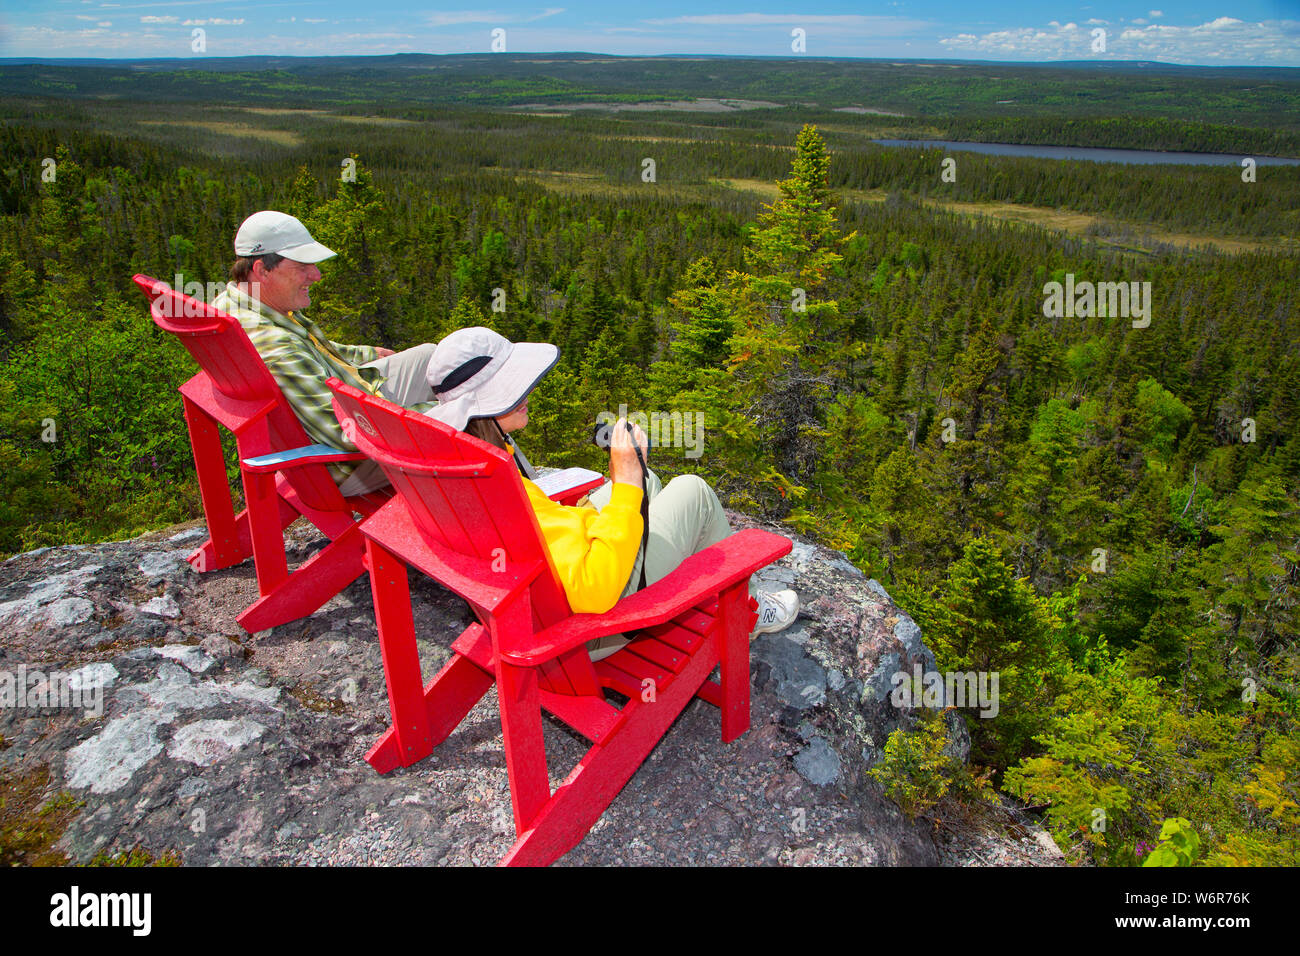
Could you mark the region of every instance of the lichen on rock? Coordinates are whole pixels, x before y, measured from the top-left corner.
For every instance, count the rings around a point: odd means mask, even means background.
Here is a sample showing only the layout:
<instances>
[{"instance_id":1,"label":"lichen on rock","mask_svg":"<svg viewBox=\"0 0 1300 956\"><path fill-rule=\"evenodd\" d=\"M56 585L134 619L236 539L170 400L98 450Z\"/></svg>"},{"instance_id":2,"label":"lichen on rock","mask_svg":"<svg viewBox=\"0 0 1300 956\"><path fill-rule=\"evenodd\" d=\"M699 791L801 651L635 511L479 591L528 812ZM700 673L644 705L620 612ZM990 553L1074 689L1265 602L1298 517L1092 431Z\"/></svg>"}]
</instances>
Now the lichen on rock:
<instances>
[{"instance_id":1,"label":"lichen on rock","mask_svg":"<svg viewBox=\"0 0 1300 956\"><path fill-rule=\"evenodd\" d=\"M494 689L487 694L429 759L381 777L364 761L365 753L389 724L390 714L368 583L364 576L309 618L249 636L234 618L258 594L251 563L200 575L181 559L203 536L200 528L170 529L132 540L31 552L0 565L0 671L26 666L67 673L104 695L99 715L69 707L0 709L0 770L10 773L48 772L51 790L68 789L85 805L68 822L57 845L74 863L119 853L178 854L185 864L467 864L496 862L510 846L514 832ZM721 744L717 709L699 699L690 704L565 864L936 864L954 855L927 823L907 820L867 775L893 729L910 726L913 715L889 701L892 674L935 661L913 621L842 555L797 538L791 555L758 574L760 586L796 589L804 605L799 620L785 632L760 636L751 644L751 729L730 745ZM451 641L474 620L463 601L418 574L411 575L413 611L425 680L448 660ZM545 721L548 768L558 784L587 746L555 721ZM298 525L288 531L290 562L300 561L322 545L315 530ZM1033 839L1018 860L1055 864ZM755 524L743 515L731 515L735 527ZM956 718L954 740L966 729Z\"/></svg>"}]
</instances>

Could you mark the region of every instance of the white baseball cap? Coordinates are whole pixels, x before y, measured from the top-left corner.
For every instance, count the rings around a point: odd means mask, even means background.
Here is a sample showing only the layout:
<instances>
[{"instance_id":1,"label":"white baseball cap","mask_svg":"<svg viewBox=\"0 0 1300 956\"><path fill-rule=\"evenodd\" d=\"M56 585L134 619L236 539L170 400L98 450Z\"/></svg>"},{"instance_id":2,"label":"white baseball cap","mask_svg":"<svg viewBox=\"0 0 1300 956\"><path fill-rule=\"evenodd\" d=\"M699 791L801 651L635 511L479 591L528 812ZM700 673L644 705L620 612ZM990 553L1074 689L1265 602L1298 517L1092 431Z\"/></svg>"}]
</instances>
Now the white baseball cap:
<instances>
[{"instance_id":1,"label":"white baseball cap","mask_svg":"<svg viewBox=\"0 0 1300 956\"><path fill-rule=\"evenodd\" d=\"M518 406L559 359L559 349L556 345L543 343L514 343L486 327L469 327L452 332L438 344L427 365L426 376L439 404L425 414L462 431L470 419L503 415Z\"/></svg>"},{"instance_id":2,"label":"white baseball cap","mask_svg":"<svg viewBox=\"0 0 1300 956\"><path fill-rule=\"evenodd\" d=\"M274 253L299 263L316 263L335 256L335 252L314 240L304 225L295 217L277 211L264 210L255 213L244 220L237 232L234 243L236 256L258 256Z\"/></svg>"}]
</instances>

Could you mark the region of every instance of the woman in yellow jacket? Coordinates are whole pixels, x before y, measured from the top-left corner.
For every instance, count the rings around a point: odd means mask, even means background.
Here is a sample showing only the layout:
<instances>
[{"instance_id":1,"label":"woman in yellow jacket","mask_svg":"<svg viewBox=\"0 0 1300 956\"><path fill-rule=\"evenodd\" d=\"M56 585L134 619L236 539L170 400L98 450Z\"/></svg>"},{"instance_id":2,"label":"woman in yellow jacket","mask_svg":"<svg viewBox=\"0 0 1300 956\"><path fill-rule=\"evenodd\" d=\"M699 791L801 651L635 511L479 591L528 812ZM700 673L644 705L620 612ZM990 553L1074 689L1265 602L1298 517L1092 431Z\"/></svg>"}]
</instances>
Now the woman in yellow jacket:
<instances>
[{"instance_id":1,"label":"woman in yellow jacket","mask_svg":"<svg viewBox=\"0 0 1300 956\"><path fill-rule=\"evenodd\" d=\"M536 485L537 472L510 436L528 424L528 394L559 358L557 346L541 343L512 343L488 328L472 327L453 332L438 344L428 364L428 379L439 405L427 414L512 453L571 608L576 612L602 613L638 587L644 562L646 585L669 574L687 557L727 537L732 532L719 500L707 483L695 475L679 475L663 487L654 472L645 471L645 494L649 495L649 532L642 556L643 462L647 444L645 432L620 420L610 431L610 480L590 495L588 505L569 507L555 503ZM795 620L800 605L794 590L771 593L758 591L759 617L755 634L781 630ZM613 652L627 640L605 638L593 652L593 660Z\"/></svg>"}]
</instances>

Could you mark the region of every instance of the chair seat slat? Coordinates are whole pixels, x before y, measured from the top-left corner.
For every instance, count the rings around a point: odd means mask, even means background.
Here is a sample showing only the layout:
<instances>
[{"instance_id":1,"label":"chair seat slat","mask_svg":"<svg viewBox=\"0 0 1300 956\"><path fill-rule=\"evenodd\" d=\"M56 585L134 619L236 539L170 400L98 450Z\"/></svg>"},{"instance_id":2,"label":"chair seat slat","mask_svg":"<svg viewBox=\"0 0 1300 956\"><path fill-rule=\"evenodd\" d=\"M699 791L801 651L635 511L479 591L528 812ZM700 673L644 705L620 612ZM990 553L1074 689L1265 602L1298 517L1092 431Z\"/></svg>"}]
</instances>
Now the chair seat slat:
<instances>
[{"instance_id":1,"label":"chair seat slat","mask_svg":"<svg viewBox=\"0 0 1300 956\"><path fill-rule=\"evenodd\" d=\"M684 669L689 659L689 653L666 643L647 634L632 641L627 647L628 651L662 668L666 668L675 674Z\"/></svg>"}]
</instances>

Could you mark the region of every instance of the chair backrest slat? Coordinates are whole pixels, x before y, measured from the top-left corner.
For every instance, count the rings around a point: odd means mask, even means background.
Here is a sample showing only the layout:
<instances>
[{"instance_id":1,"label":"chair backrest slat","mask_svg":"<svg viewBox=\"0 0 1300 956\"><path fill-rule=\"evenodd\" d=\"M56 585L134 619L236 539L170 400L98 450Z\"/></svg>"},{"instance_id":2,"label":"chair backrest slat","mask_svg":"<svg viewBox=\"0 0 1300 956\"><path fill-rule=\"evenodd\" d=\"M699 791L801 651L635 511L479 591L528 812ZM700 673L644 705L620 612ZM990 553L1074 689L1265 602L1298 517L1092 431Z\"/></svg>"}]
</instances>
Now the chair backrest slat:
<instances>
[{"instance_id":1,"label":"chair backrest slat","mask_svg":"<svg viewBox=\"0 0 1300 956\"><path fill-rule=\"evenodd\" d=\"M529 563L541 559L545 569L530 587L535 629L542 629L572 614L516 466L508 453L432 419L330 378L338 418L356 437L356 445L381 465L397 492L403 496L417 532L428 541L486 561L502 555L510 562ZM562 693L590 693L598 686L589 657L581 648L541 667L543 687ZM491 473L473 477L438 476L403 470L400 461L418 459L423 470L486 461L492 465Z\"/></svg>"},{"instance_id":2,"label":"chair backrest slat","mask_svg":"<svg viewBox=\"0 0 1300 956\"><path fill-rule=\"evenodd\" d=\"M461 554L486 560L501 556L511 563L529 563L543 558L550 573L541 575L542 592L563 593L516 467L507 453L429 417L411 411L330 378L340 419L355 436L356 443L379 463L397 490L405 497L418 533ZM428 465L458 466L483 461L491 463L490 473L477 476L453 477L414 473L401 468L400 459L416 459ZM552 624L570 613L566 602L542 601Z\"/></svg>"}]
</instances>

